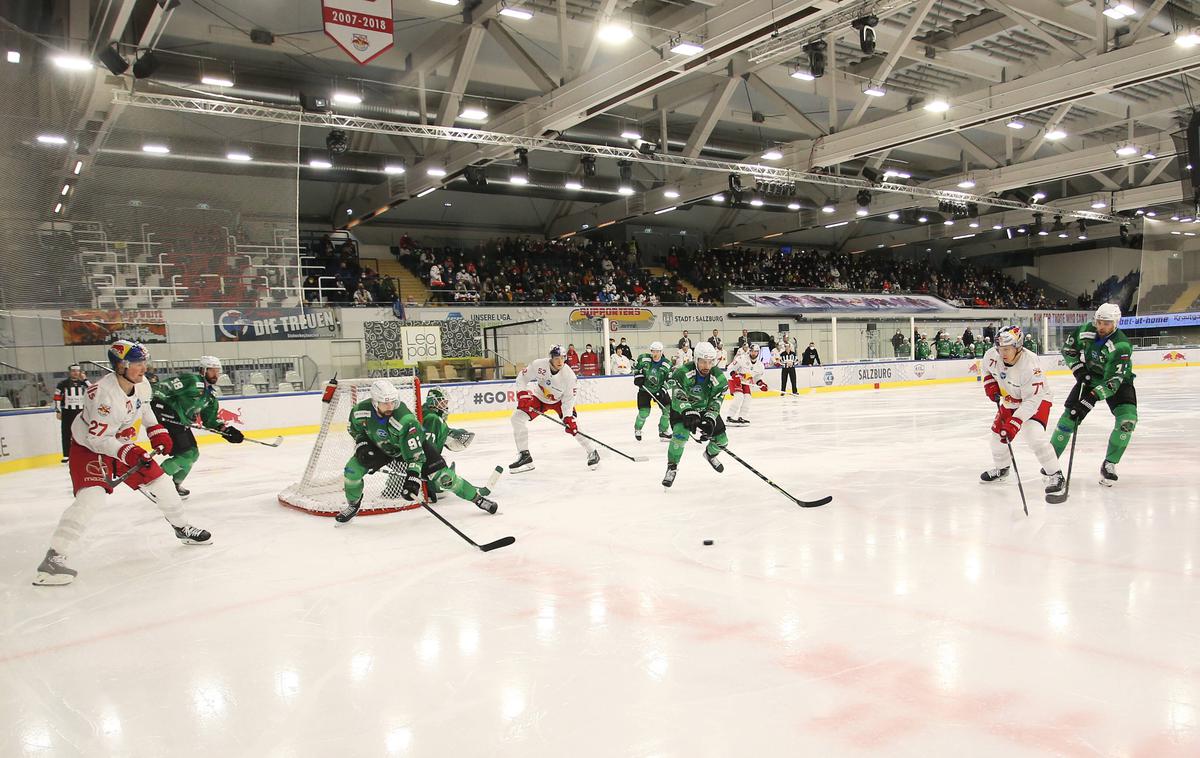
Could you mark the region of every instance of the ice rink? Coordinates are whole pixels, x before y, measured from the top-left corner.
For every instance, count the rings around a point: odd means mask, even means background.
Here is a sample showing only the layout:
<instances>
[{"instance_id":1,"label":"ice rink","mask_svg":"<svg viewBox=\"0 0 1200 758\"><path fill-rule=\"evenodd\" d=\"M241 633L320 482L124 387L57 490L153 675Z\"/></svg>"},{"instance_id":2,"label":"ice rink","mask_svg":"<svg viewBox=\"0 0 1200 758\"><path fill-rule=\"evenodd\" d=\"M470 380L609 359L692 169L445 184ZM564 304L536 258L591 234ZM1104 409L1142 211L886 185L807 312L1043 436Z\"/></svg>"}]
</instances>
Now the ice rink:
<instances>
[{"instance_id":1,"label":"ice rink","mask_svg":"<svg viewBox=\"0 0 1200 758\"><path fill-rule=\"evenodd\" d=\"M1015 480L987 487L977 477L991 465L986 439L993 410L978 384L754 399L751 427L731 429L731 448L803 499L834 495L831 505L802 511L726 457L724 474L715 474L690 444L674 489L662 490L666 445L655 439L653 415L641 444L632 439L633 410L584 413L579 427L618 447L651 455L650 463L630 463L604 451L600 470L587 472L581 450L558 426L536 421L529 429L537 470L500 479L496 517L449 497L439 511L480 542L512 534L516 545L483 555L422 511L360 518L346 527L276 505L276 493L299 476L313 438L287 437L281 447L206 445L190 479L189 519L215 535L212 547L180 546L156 509L127 488L111 499L69 561L81 574L71 587L35 588L29 584L70 492L65 466L0 477L0 576L0 756L378 756L736 756L1123 756L1153 758L1200 755L1200 486L1200 371L1180 369L1139 374L1140 424L1111 491L1096 482L1113 416L1100 406L1081 427L1069 502L1047 507L1033 455L1018 438L1016 448L1032 515L1023 516ZM478 436L470 451L449 455L475 483L515 457L509 422L471 423ZM1056 420L1071 378L1053 377Z\"/></svg>"}]
</instances>

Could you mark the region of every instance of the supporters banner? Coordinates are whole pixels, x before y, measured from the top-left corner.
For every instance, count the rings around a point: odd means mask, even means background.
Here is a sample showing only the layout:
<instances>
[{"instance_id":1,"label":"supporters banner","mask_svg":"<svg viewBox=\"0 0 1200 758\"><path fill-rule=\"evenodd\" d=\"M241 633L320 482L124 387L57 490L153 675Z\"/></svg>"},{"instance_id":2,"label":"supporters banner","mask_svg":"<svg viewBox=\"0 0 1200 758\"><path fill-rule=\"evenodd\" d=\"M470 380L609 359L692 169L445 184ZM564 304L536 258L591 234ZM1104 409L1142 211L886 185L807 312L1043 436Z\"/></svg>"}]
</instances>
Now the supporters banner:
<instances>
[{"instance_id":1,"label":"supporters banner","mask_svg":"<svg viewBox=\"0 0 1200 758\"><path fill-rule=\"evenodd\" d=\"M578 331L596 331L600 329L600 323L606 316L610 321L610 328L614 331L633 329L652 329L657 321L655 315L650 309L634 306L597 306L593 307L574 308L569 315L569 323L572 329Z\"/></svg>"},{"instance_id":2,"label":"supporters banner","mask_svg":"<svg viewBox=\"0 0 1200 758\"><path fill-rule=\"evenodd\" d=\"M334 310L289 308L248 308L246 309L213 310L215 339L222 342L238 342L256 340L274 340L331 338L339 336L339 324Z\"/></svg>"},{"instance_id":3,"label":"supporters banner","mask_svg":"<svg viewBox=\"0 0 1200 758\"><path fill-rule=\"evenodd\" d=\"M841 312L866 312L921 313L954 312L958 309L939 299L928 295L868 294L818 292L767 292L732 290L727 294L737 301L757 307L770 308L779 313L830 313L835 315Z\"/></svg>"},{"instance_id":4,"label":"supporters banner","mask_svg":"<svg viewBox=\"0 0 1200 758\"><path fill-rule=\"evenodd\" d=\"M106 345L121 338L142 343L164 343L168 340L166 322L163 312L157 309L133 310L64 309L60 311L65 345Z\"/></svg>"},{"instance_id":5,"label":"supporters banner","mask_svg":"<svg viewBox=\"0 0 1200 758\"><path fill-rule=\"evenodd\" d=\"M359 64L365 64L392 47L394 42L393 13L392 0L322 0L325 34Z\"/></svg>"}]
</instances>

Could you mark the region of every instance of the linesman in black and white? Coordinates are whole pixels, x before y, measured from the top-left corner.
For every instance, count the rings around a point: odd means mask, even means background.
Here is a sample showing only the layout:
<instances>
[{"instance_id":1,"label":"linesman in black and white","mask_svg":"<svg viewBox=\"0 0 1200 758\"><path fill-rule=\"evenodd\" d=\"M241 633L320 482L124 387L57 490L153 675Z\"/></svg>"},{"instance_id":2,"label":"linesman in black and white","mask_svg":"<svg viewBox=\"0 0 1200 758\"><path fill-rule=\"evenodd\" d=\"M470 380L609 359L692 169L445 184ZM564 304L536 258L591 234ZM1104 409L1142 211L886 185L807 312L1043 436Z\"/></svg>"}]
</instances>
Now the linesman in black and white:
<instances>
[{"instance_id":1,"label":"linesman in black and white","mask_svg":"<svg viewBox=\"0 0 1200 758\"><path fill-rule=\"evenodd\" d=\"M60 420L61 427L62 463L68 462L72 423L83 410L83 396L90 384L79 364L72 364L68 370L68 377L59 383L53 396L56 419Z\"/></svg>"},{"instance_id":2,"label":"linesman in black and white","mask_svg":"<svg viewBox=\"0 0 1200 758\"><path fill-rule=\"evenodd\" d=\"M796 367L798 363L798 357L790 342L786 342L784 348L780 353L778 359L778 363L782 368L781 375L781 395L786 394L789 378L790 378L792 389L791 395L798 395Z\"/></svg>"}]
</instances>

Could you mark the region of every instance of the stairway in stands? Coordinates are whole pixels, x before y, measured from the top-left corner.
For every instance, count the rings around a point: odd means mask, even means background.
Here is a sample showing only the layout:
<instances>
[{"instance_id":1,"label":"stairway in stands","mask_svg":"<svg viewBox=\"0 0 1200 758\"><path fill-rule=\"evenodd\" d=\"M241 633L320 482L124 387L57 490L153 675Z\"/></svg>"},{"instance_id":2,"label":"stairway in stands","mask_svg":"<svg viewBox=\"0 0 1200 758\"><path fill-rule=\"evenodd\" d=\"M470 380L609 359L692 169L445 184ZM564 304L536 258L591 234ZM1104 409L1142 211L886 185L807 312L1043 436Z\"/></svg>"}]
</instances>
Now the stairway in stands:
<instances>
[{"instance_id":1,"label":"stairway in stands","mask_svg":"<svg viewBox=\"0 0 1200 758\"><path fill-rule=\"evenodd\" d=\"M694 284L680 276L679 281L683 284L685 288L694 298L699 299L700 293L699 289ZM660 267L647 267L647 271L653 276L658 277L664 277L672 275L666 268Z\"/></svg>"},{"instance_id":2,"label":"stairway in stands","mask_svg":"<svg viewBox=\"0 0 1200 758\"><path fill-rule=\"evenodd\" d=\"M430 292L427 286L415 275L397 261L390 257L379 258L379 273L385 277L391 276L396 280L402 303L423 305L430 300Z\"/></svg>"},{"instance_id":3,"label":"stairway in stands","mask_svg":"<svg viewBox=\"0 0 1200 758\"><path fill-rule=\"evenodd\" d=\"M1200 300L1200 281L1195 282L1191 282L1187 288L1174 302L1169 309L1170 312L1183 312L1191 310Z\"/></svg>"}]
</instances>

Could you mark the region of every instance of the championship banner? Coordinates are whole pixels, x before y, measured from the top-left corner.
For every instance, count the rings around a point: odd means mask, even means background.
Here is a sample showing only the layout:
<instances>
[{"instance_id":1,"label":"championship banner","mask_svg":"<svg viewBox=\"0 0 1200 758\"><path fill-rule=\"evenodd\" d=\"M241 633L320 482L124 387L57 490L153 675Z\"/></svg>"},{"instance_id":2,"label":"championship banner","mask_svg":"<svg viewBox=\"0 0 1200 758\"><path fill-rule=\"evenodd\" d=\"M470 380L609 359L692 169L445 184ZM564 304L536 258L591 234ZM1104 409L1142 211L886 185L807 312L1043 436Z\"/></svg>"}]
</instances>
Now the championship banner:
<instances>
[{"instance_id":1,"label":"championship banner","mask_svg":"<svg viewBox=\"0 0 1200 758\"><path fill-rule=\"evenodd\" d=\"M727 295L747 305L773 309L778 313L812 313L869 312L920 313L955 312L959 309L935 297L927 295L868 294L816 292L767 292L732 290Z\"/></svg>"},{"instance_id":2,"label":"championship banner","mask_svg":"<svg viewBox=\"0 0 1200 758\"><path fill-rule=\"evenodd\" d=\"M117 340L123 339L143 343L164 343L168 340L166 322L163 312L155 309L141 310L129 310L65 309L60 311L65 345L107 345Z\"/></svg>"},{"instance_id":3,"label":"championship banner","mask_svg":"<svg viewBox=\"0 0 1200 758\"><path fill-rule=\"evenodd\" d=\"M393 15L392 0L322 0L324 32L352 58L360 64L365 64L392 47L394 43Z\"/></svg>"},{"instance_id":4,"label":"championship banner","mask_svg":"<svg viewBox=\"0 0 1200 758\"><path fill-rule=\"evenodd\" d=\"M249 308L213 311L215 339L221 342L236 342L256 340L273 340L327 338L338 336L338 323L333 310L303 310L299 308Z\"/></svg>"}]
</instances>

